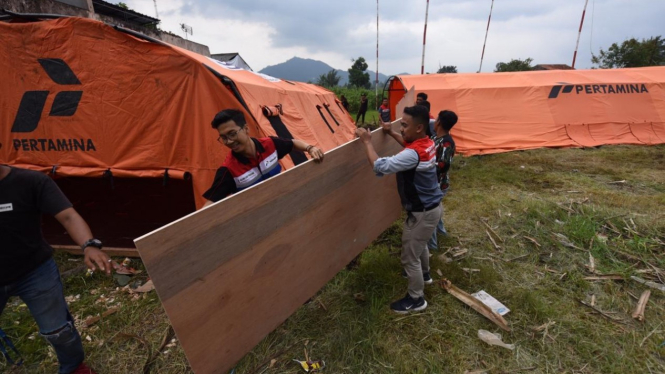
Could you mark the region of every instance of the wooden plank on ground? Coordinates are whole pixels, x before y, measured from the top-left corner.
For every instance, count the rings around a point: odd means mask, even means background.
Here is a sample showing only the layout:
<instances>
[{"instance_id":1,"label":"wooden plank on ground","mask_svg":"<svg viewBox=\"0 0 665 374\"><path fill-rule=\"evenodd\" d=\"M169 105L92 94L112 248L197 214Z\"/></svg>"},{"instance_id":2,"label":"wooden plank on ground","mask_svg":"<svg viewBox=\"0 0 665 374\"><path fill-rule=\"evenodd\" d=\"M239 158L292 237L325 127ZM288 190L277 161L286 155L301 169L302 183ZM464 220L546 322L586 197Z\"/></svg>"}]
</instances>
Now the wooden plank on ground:
<instances>
[{"instance_id":1,"label":"wooden plank on ground","mask_svg":"<svg viewBox=\"0 0 665 374\"><path fill-rule=\"evenodd\" d=\"M192 368L197 373L226 373L233 365L320 289L399 217L401 210L394 176L376 177L369 166L362 143L355 140L327 153L322 164L307 162L282 174L135 240L136 245ZM372 141L380 156L391 155L401 151L401 146L378 130L373 133Z\"/></svg>"}]
</instances>

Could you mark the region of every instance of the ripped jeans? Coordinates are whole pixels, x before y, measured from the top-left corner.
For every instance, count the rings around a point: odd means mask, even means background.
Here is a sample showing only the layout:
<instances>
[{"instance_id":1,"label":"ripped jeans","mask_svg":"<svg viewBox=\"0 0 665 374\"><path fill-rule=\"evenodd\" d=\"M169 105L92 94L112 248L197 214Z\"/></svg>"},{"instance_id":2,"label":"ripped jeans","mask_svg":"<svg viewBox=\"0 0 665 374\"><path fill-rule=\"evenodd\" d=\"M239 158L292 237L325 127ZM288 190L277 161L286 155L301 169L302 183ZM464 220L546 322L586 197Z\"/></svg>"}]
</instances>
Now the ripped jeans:
<instances>
[{"instance_id":1,"label":"ripped jeans","mask_svg":"<svg viewBox=\"0 0 665 374\"><path fill-rule=\"evenodd\" d=\"M37 268L10 285L0 286L0 315L4 309L10 296L18 296L25 302L39 328L40 334L54 349L57 355L60 366L59 373L64 374L73 372L84 360L84 354L80 335L76 329L65 300L60 275L55 261L51 258Z\"/></svg>"}]
</instances>

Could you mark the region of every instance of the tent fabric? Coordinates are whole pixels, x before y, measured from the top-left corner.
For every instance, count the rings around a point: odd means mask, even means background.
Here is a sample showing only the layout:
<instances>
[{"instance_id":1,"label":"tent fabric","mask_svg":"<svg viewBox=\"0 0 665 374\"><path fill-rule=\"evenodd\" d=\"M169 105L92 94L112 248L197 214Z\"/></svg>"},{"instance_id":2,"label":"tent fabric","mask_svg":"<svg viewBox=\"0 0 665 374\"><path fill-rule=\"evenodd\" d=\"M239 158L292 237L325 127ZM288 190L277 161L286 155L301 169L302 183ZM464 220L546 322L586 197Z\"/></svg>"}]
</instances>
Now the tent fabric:
<instances>
[{"instance_id":1,"label":"tent fabric","mask_svg":"<svg viewBox=\"0 0 665 374\"><path fill-rule=\"evenodd\" d=\"M484 154L547 147L590 147L608 144L661 144L665 142L665 67L600 70L539 71L507 73L404 75L392 76L389 86L389 100L394 117L401 115L394 110L410 88L416 93L427 92L433 115L444 109L456 111L460 120L453 130L458 152L468 155Z\"/></svg>"},{"instance_id":2,"label":"tent fabric","mask_svg":"<svg viewBox=\"0 0 665 374\"><path fill-rule=\"evenodd\" d=\"M0 79L3 83L0 98L0 162L46 172L55 169L58 175L97 177L110 170L115 177L162 177L167 169L172 179L191 174L197 206L204 202L201 195L208 188L229 150L216 141L217 135L209 124L216 113L224 108L235 108L244 111L251 136L277 135L268 120L261 114L262 106L281 104L284 112L281 118L293 136L327 151L354 138L352 118L336 108L334 94L322 88L303 83L289 82L243 70L225 68L211 59L177 47L141 40L94 20L72 17L27 23L0 23L0 34L4 36L0 48ZM340 124L339 130L332 135L318 114L317 105L330 105ZM282 162L285 168L293 167L293 162L286 157ZM235 85L235 93L228 84Z\"/></svg>"}]
</instances>

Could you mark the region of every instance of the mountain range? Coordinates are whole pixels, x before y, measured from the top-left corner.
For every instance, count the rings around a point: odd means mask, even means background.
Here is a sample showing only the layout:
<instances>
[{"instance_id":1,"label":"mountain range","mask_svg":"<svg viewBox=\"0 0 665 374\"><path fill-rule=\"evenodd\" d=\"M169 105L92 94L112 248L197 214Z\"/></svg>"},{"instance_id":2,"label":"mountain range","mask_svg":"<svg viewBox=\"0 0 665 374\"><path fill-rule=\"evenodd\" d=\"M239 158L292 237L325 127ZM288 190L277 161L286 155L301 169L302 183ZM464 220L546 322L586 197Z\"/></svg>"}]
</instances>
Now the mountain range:
<instances>
[{"instance_id":1,"label":"mountain range","mask_svg":"<svg viewBox=\"0 0 665 374\"><path fill-rule=\"evenodd\" d=\"M293 57L287 61L276 65L268 66L258 72L278 78L292 81L309 82L316 83L320 75L327 74L330 70L336 70L340 79L340 85L346 85L348 81L348 71L344 70L336 69L321 61L310 59L305 59L297 57ZM386 82L389 76L379 73L379 80L381 84ZM375 72L368 70L370 77L370 81L373 83L375 79Z\"/></svg>"}]
</instances>

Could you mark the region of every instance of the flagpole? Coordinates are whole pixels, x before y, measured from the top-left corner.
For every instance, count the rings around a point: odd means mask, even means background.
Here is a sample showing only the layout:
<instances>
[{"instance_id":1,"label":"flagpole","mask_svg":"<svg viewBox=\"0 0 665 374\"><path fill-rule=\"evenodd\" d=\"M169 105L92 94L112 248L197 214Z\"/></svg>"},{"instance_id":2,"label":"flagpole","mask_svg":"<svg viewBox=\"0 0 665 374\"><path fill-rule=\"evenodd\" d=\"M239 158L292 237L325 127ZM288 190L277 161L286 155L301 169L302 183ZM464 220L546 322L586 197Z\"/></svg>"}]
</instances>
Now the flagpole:
<instances>
[{"instance_id":1,"label":"flagpole","mask_svg":"<svg viewBox=\"0 0 665 374\"><path fill-rule=\"evenodd\" d=\"M490 13L489 15L484 42L481 56L480 65L478 72L479 73L480 73L482 69L482 65L484 57L484 55L489 28L491 20L491 17L493 9L494 0L492 0Z\"/></svg>"},{"instance_id":2,"label":"flagpole","mask_svg":"<svg viewBox=\"0 0 665 374\"><path fill-rule=\"evenodd\" d=\"M588 0L586 0L585 3L579 28L577 40L572 63L572 68L576 67L575 66L576 58L578 50L580 37L581 35L586 10L588 2Z\"/></svg>"},{"instance_id":3,"label":"flagpole","mask_svg":"<svg viewBox=\"0 0 665 374\"><path fill-rule=\"evenodd\" d=\"M377 32L376 55L376 66L375 87L375 107L378 107L378 95L379 73L379 0L377 0L377 18L376 22L377 28Z\"/></svg>"},{"instance_id":4,"label":"flagpole","mask_svg":"<svg viewBox=\"0 0 665 374\"><path fill-rule=\"evenodd\" d=\"M424 74L425 53L426 39L427 24L428 18L429 0L427 0L426 11L425 23L424 27L423 44L422 60L421 65L421 74Z\"/></svg>"}]
</instances>

